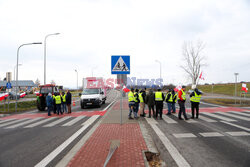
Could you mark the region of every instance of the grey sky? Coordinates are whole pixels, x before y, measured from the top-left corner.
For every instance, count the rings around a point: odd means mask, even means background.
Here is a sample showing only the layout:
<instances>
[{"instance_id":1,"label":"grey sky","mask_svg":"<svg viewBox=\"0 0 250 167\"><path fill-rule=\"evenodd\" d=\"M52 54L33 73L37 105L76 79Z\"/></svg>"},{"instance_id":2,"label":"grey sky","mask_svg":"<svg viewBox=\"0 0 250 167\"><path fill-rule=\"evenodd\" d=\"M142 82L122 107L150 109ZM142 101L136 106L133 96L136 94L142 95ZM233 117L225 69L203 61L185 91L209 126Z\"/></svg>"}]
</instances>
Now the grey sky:
<instances>
[{"instance_id":1,"label":"grey sky","mask_svg":"<svg viewBox=\"0 0 250 167\"><path fill-rule=\"evenodd\" d=\"M203 53L206 57L207 66L202 69L206 79L200 83L234 82L234 72L240 72L239 80L250 81L250 74L250 46L250 3L246 0L223 0L219 1L213 0L195 0L191 1L179 0L174 1L160 0L112 0L76 0L72 1L62 0L45 0L41 1L27 0L0 0L0 76L2 80L8 70L13 72L16 61L16 52L19 45L30 42L43 41L46 34L60 32L60 36L50 36L47 41L47 83L54 79L58 84L73 88L76 84L76 74L74 68L79 70L79 85L82 77L91 76L92 70L95 76L110 77L110 55L131 55L131 75L140 78L154 78L159 77L159 68L154 59L162 61L163 78L165 83L185 84L190 83L185 74L179 66L182 61L182 45L184 41L194 41L201 40L205 42L206 47ZM20 51L20 58L19 79L34 79L39 78L43 84L43 45L24 46Z\"/></svg>"}]
</instances>

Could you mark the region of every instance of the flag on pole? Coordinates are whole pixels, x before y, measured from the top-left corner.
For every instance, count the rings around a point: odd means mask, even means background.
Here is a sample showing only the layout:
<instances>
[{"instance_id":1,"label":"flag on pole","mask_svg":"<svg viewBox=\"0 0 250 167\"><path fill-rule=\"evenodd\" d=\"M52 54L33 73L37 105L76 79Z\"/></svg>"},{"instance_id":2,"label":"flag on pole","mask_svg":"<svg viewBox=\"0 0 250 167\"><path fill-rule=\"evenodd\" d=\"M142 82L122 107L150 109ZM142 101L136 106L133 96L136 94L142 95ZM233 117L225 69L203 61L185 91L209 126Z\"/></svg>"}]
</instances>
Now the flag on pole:
<instances>
[{"instance_id":1,"label":"flag on pole","mask_svg":"<svg viewBox=\"0 0 250 167\"><path fill-rule=\"evenodd\" d=\"M241 90L246 92L247 94L248 90L247 85L243 83L242 85L242 89Z\"/></svg>"},{"instance_id":2,"label":"flag on pole","mask_svg":"<svg viewBox=\"0 0 250 167\"><path fill-rule=\"evenodd\" d=\"M201 72L199 78L199 79L204 80L203 72Z\"/></svg>"}]
</instances>

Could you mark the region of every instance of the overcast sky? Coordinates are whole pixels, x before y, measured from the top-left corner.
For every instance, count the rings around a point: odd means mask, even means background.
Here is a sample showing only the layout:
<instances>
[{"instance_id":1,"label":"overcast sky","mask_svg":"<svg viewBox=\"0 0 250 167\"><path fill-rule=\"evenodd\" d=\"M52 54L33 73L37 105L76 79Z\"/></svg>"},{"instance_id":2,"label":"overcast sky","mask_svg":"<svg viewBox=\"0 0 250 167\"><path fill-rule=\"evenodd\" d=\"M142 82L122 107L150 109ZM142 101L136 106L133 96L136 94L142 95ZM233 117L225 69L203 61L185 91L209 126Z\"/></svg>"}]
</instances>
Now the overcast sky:
<instances>
[{"instance_id":1,"label":"overcast sky","mask_svg":"<svg viewBox=\"0 0 250 167\"><path fill-rule=\"evenodd\" d=\"M203 53L206 57L207 66L202 69L205 79L202 83L234 82L234 72L239 72L239 81L250 81L250 0L194 0L190 1L182 0L80 0L0 0L0 79L4 78L7 71L13 72L16 61L17 48L23 43L36 42L43 42L45 35L58 32L62 34L55 36L50 36L47 40L47 83L54 79L57 84L72 88L76 87L76 68L79 72L79 85L81 85L81 78L91 76L93 71L94 76L111 77L111 55L131 55L131 75L140 78L159 78L159 65L155 60L162 61L162 75L164 83L187 84L191 82L180 66L182 62L182 46L184 41L203 41L206 45ZM43 84L44 78L44 61L43 45L33 45L21 47L19 61L22 65L19 69L19 80L34 80L39 79Z\"/></svg>"}]
</instances>

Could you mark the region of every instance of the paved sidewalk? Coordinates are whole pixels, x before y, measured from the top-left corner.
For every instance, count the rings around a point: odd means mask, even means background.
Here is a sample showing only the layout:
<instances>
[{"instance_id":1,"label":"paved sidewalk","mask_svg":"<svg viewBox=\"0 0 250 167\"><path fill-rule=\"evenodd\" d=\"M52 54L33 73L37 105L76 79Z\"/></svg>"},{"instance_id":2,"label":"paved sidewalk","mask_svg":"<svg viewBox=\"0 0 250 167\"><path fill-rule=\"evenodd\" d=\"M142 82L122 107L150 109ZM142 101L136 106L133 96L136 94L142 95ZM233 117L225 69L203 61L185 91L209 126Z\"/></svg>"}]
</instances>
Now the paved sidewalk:
<instances>
[{"instance_id":1,"label":"paved sidewalk","mask_svg":"<svg viewBox=\"0 0 250 167\"><path fill-rule=\"evenodd\" d=\"M148 150L142 134L139 124L136 120L128 120L128 112L127 101L124 99L123 104L124 107L122 117L124 122L121 126L120 121L120 101L117 102L107 114L100 125L93 134L70 162L67 167L87 166L92 167L103 166L105 162L107 156L109 152L110 142L112 140L120 140L120 146L113 155L109 162L107 166L110 167L131 167L135 166L137 167L141 167L145 166L144 162L143 153L144 150Z\"/></svg>"}]
</instances>

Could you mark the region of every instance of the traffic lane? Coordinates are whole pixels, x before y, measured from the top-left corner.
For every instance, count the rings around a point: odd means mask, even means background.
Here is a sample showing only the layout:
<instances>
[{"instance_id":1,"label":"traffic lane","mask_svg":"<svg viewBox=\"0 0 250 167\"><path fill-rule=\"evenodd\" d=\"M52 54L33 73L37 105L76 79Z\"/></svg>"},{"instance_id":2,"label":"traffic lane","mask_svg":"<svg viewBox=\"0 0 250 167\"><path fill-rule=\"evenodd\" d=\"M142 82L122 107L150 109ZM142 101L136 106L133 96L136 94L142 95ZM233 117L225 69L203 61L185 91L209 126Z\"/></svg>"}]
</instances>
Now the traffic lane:
<instances>
[{"instance_id":1,"label":"traffic lane","mask_svg":"<svg viewBox=\"0 0 250 167\"><path fill-rule=\"evenodd\" d=\"M243 166L250 165L249 159L250 155L249 149L250 145L249 140L249 136L235 137L230 136L214 137L202 137L198 133L211 132L220 132L222 133L230 131L242 131L235 127L231 127L224 124L220 122L214 123L188 123L184 121L179 121L174 116L171 118L178 122L177 124L166 124L164 121L158 120L159 125L158 126L174 145L189 163L193 166ZM163 154L162 158L168 157L167 161L166 159L167 166L173 166L174 160L166 154L166 150L161 142L159 142L159 138L155 135L154 131L150 127L152 136L161 154ZM177 138L172 135L178 133L191 133L197 136L193 138Z\"/></svg>"},{"instance_id":2,"label":"traffic lane","mask_svg":"<svg viewBox=\"0 0 250 167\"><path fill-rule=\"evenodd\" d=\"M77 99L77 102L75 107L72 107L72 111L76 112L79 111L101 111L103 110L115 100L116 100L119 95L120 92L119 92L115 90L109 90L107 93L107 98L105 104L102 104L101 107L93 106L89 106L83 109L81 109L80 104L80 98Z\"/></svg>"},{"instance_id":3,"label":"traffic lane","mask_svg":"<svg viewBox=\"0 0 250 167\"><path fill-rule=\"evenodd\" d=\"M67 127L58 126L50 127L19 128L11 129L1 129L0 133L1 139L0 148L1 152L0 157L0 166L23 166L30 167L34 166L71 136L78 130L82 127L81 123L89 118L85 117L83 121L75 124L75 125ZM47 166L55 166L66 154L94 125L100 118L99 118L80 135L61 153Z\"/></svg>"}]
</instances>

